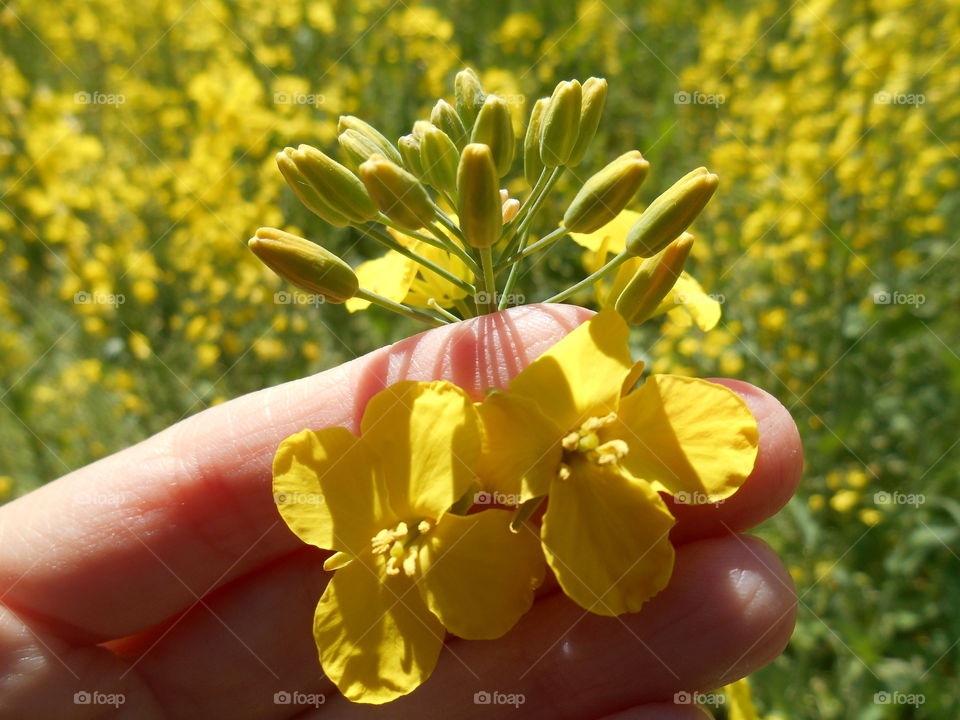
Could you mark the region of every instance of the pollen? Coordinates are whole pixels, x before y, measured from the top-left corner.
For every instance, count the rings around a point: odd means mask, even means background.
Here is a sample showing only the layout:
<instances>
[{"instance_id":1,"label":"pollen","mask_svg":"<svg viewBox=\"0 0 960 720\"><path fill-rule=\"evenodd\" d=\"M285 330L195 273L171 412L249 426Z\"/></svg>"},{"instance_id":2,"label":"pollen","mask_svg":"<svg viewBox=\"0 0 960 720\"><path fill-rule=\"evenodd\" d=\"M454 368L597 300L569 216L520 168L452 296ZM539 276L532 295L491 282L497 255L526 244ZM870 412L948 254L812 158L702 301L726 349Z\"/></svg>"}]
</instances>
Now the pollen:
<instances>
[{"instance_id":1,"label":"pollen","mask_svg":"<svg viewBox=\"0 0 960 720\"><path fill-rule=\"evenodd\" d=\"M608 465L615 464L628 454L628 446L624 441L616 439L602 442L600 436L599 431L608 426L617 420L617 413L610 413L604 416L597 416L591 417L584 421L578 429L570 432L562 438L561 445L565 452L566 459L570 460L574 454L579 454L591 462L600 465ZM564 474L561 469L561 479L565 479ZM565 474L569 477L569 469Z\"/></svg>"}]
</instances>

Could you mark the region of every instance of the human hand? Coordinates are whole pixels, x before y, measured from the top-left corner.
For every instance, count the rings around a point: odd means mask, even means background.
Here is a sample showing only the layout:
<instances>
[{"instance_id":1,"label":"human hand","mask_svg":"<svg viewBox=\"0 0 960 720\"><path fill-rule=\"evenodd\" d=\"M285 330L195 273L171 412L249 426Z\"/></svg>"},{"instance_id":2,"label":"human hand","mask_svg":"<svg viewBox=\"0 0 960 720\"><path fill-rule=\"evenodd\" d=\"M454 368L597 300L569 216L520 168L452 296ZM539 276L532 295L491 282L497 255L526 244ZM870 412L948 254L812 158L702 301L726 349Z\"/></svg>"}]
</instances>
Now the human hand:
<instances>
[{"instance_id":1,"label":"human hand","mask_svg":"<svg viewBox=\"0 0 960 720\"><path fill-rule=\"evenodd\" d=\"M303 429L342 425L356 432L367 399L398 379L450 379L480 399L486 386L501 386L590 314L578 307L550 305L520 308L427 332L323 373L248 395L202 412L137 445L66 476L0 509L0 665L3 669L0 717L93 718L116 706L115 717L160 718L198 717L281 718L304 714L321 718L385 717L464 718L496 716L514 708L474 703L475 692L497 692L523 699L523 717L658 718L668 720L705 717L694 705L673 705L675 692L712 690L769 663L785 646L796 618L792 581L773 553L759 539L738 535L776 512L795 491L802 463L798 433L786 410L768 394L738 381L722 381L745 397L760 425L760 451L754 472L735 496L718 506L670 506L679 521L673 532L678 554L671 585L636 614L607 619L584 612L548 583L532 609L506 637L491 642L449 639L432 679L409 696L380 708L350 704L339 696L320 669L311 631L314 608L330 575L320 567L328 554L303 544L284 525L271 499L271 460L280 440Z\"/></svg>"}]
</instances>

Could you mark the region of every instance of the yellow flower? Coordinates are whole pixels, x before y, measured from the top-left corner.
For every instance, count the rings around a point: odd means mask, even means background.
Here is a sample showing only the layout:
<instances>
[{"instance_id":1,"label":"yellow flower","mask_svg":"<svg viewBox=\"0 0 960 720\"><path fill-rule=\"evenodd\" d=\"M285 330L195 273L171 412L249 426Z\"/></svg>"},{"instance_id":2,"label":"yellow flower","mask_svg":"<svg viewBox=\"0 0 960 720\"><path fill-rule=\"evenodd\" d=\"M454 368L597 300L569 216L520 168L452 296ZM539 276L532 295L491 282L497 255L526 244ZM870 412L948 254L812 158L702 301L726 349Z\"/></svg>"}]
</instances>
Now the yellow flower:
<instances>
[{"instance_id":1,"label":"yellow flower","mask_svg":"<svg viewBox=\"0 0 960 720\"><path fill-rule=\"evenodd\" d=\"M721 314L720 301L714 296L707 294L697 280L687 272L682 272L673 289L664 299L653 316L669 313L671 319L681 327L690 327L691 321L704 331L709 331L717 325ZM601 228L591 233L569 233L572 239L587 250L583 261L586 270L591 273L597 271L607 262L609 255L616 255L625 249L625 238L631 226L640 218L640 213L624 209L618 216ZM602 307L611 306L639 266L641 259L637 258L625 262L617 272L612 283L597 282L596 293L598 301Z\"/></svg>"},{"instance_id":2,"label":"yellow flower","mask_svg":"<svg viewBox=\"0 0 960 720\"><path fill-rule=\"evenodd\" d=\"M341 427L302 432L283 441L275 456L273 489L281 516L303 541L336 552L325 567L336 570L315 611L314 633L323 670L350 701L382 704L412 691L430 676L440 654L445 629L467 639L492 639L505 634L530 607L545 569L536 534L526 528L510 532L511 511L494 508L470 515L448 513L451 506L474 487L473 468L483 440L478 414L466 392L447 382L400 382L375 395L362 417L360 438Z\"/></svg>"},{"instance_id":3,"label":"yellow flower","mask_svg":"<svg viewBox=\"0 0 960 720\"><path fill-rule=\"evenodd\" d=\"M659 493L664 491L688 503L718 502L736 492L752 469L757 453L758 433L755 419L743 400L727 388L700 379L655 374L629 395L643 367L630 361L625 320L612 310L604 310L547 351L511 382L508 392L494 393L478 407L488 434L488 444L477 471L488 489L526 501L546 494L549 498L540 534L546 558L566 594L587 610L608 616L634 612L666 585L672 570L674 552L668 536L674 520Z\"/></svg>"},{"instance_id":4,"label":"yellow flower","mask_svg":"<svg viewBox=\"0 0 960 720\"><path fill-rule=\"evenodd\" d=\"M450 307L456 300L466 297L466 292L395 250L388 250L383 256L362 263L355 270L360 286L394 301L420 307L429 307L428 302L432 297L441 307ZM473 282L473 275L461 259L450 253L386 228L397 241L411 250L467 281ZM365 309L370 305L369 301L358 298L352 298L344 304L350 313Z\"/></svg>"},{"instance_id":5,"label":"yellow flower","mask_svg":"<svg viewBox=\"0 0 960 720\"><path fill-rule=\"evenodd\" d=\"M729 720L760 720L753 703L749 681L747 678L743 678L723 688L726 699Z\"/></svg>"}]
</instances>

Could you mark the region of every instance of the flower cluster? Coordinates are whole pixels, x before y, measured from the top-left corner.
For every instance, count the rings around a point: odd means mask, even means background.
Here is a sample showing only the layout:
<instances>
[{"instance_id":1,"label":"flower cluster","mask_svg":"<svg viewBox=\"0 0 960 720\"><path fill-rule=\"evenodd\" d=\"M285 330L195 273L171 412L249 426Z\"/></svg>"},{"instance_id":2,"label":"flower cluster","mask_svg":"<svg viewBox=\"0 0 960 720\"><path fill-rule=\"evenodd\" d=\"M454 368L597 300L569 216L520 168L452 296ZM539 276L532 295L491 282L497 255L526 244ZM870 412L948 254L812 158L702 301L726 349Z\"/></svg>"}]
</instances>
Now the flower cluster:
<instances>
[{"instance_id":1,"label":"flower cluster","mask_svg":"<svg viewBox=\"0 0 960 720\"><path fill-rule=\"evenodd\" d=\"M630 359L627 322L610 308L591 318L517 375L505 391L493 391L479 404L450 382L400 382L375 395L364 410L359 437L340 427L298 433L281 443L274 462L274 491L282 518L303 541L335 552L324 566L335 572L316 609L314 632L323 669L344 695L355 702L384 703L410 692L430 677L447 631L464 639L491 639L505 635L530 607L548 566L566 594L586 610L609 617L636 611L668 584L675 557L669 534L674 521L663 495L683 496L699 503L723 501L740 487L755 463L758 439L756 420L741 398L727 388L704 380L670 375L651 375L635 390L644 366Z\"/></svg>"},{"instance_id":2,"label":"flower cluster","mask_svg":"<svg viewBox=\"0 0 960 720\"><path fill-rule=\"evenodd\" d=\"M625 152L587 179L569 203L559 224L535 239L533 223L564 171L579 165L599 125L607 95L606 79L560 81L550 97L534 102L522 143L518 141L508 100L484 90L477 73L467 68L456 75L454 104L438 99L427 120L420 120L394 144L371 124L355 116L340 116L337 129L342 163L313 146L288 147L276 156L280 171L297 198L322 220L336 227L350 227L386 248L384 256L363 263L355 270L334 254L300 237L272 228L261 228L249 242L250 249L282 278L330 303L345 303L351 313L374 304L435 326L525 302L528 296L517 289L522 263L567 235L590 248L598 261L589 276L542 301L559 302L609 277L601 303L616 308L629 322L640 323L680 305L694 307L693 316L704 329L715 325L719 307L683 269L694 240L686 231L716 190L718 178L702 167L688 173L640 213L625 211L651 167L638 150ZM502 186L520 158L529 192L521 202ZM618 229L612 241L597 242L592 236L612 225ZM707 297L706 310L696 306Z\"/></svg>"}]
</instances>

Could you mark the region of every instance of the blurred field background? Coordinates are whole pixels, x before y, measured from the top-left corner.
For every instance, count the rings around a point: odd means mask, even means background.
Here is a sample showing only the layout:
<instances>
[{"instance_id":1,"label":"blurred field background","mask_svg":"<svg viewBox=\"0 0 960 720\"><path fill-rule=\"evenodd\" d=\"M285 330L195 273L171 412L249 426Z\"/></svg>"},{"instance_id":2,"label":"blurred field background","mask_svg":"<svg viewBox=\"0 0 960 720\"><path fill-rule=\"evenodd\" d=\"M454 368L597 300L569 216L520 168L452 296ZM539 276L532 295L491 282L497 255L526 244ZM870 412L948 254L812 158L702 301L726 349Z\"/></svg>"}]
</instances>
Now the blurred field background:
<instances>
[{"instance_id":1,"label":"blurred field background","mask_svg":"<svg viewBox=\"0 0 960 720\"><path fill-rule=\"evenodd\" d=\"M331 366L421 329L377 310L349 315L340 307L278 304L279 282L256 262L244 242L259 225L275 225L323 242L355 263L380 251L323 225L291 196L273 163L276 150L303 142L332 150L338 114L356 113L396 138L452 91L453 74L467 64L479 70L487 90L517 98L517 122L559 79L605 76L612 84L606 114L581 176L629 149L640 149L654 166L634 207L638 208L694 166L706 165L721 176L721 191L698 223L693 272L724 303L722 324L708 334L666 322L636 338L656 371L738 376L772 390L792 411L803 433L809 467L799 497L758 532L785 556L801 595L798 631L785 655L754 677L754 696L764 718L955 718L960 658L960 499L958 495L960 360L960 257L956 246L960 206L960 3L955 0L762 0L758 2L490 2L207 0L60 0L56 3L6 0L0 11L0 499L12 498L219 401ZM583 276L581 249L565 239L520 283L528 294ZM544 229L554 224L577 187L568 179L540 220Z\"/></svg>"}]
</instances>

